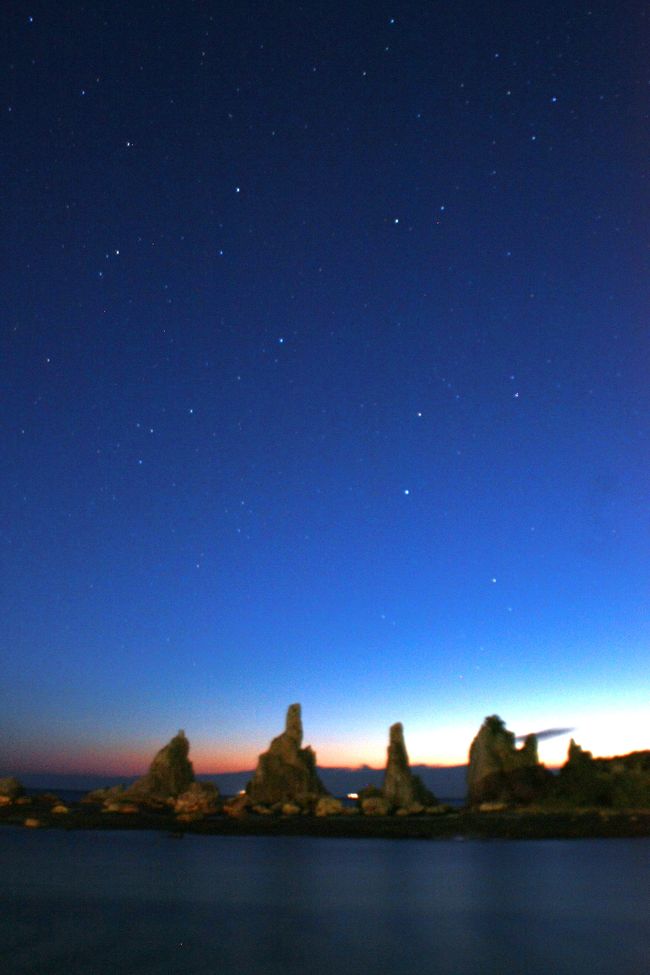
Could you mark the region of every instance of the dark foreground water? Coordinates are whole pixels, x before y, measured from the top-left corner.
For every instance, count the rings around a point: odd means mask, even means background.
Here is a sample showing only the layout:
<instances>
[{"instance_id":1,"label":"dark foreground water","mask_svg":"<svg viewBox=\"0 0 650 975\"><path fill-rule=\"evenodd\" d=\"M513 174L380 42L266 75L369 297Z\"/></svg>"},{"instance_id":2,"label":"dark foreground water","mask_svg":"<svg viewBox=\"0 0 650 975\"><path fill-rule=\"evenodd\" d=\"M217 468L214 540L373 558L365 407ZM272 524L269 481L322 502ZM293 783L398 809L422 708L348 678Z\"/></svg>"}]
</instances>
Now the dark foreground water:
<instances>
[{"instance_id":1,"label":"dark foreground water","mask_svg":"<svg viewBox=\"0 0 650 975\"><path fill-rule=\"evenodd\" d=\"M647 975L650 971L650 840L510 841L404 841L237 837L170 837L158 832L63 832L4 828L0 830L0 969L3 974L84 975L250 975L416 975Z\"/></svg>"}]
</instances>

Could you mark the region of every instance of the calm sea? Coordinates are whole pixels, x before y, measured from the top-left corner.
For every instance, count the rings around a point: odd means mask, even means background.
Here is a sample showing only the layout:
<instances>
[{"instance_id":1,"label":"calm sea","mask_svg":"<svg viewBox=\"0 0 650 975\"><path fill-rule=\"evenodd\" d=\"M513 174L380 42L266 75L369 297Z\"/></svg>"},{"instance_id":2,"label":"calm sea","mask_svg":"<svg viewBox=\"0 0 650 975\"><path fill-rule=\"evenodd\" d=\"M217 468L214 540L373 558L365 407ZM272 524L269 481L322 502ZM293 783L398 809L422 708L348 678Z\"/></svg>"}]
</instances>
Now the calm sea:
<instances>
[{"instance_id":1,"label":"calm sea","mask_svg":"<svg viewBox=\"0 0 650 975\"><path fill-rule=\"evenodd\" d=\"M516 841L408 841L235 837L170 837L158 832L35 831L6 827L0 829L0 969L4 975L132 975L415 975L647 975L650 970L650 840Z\"/></svg>"}]
</instances>

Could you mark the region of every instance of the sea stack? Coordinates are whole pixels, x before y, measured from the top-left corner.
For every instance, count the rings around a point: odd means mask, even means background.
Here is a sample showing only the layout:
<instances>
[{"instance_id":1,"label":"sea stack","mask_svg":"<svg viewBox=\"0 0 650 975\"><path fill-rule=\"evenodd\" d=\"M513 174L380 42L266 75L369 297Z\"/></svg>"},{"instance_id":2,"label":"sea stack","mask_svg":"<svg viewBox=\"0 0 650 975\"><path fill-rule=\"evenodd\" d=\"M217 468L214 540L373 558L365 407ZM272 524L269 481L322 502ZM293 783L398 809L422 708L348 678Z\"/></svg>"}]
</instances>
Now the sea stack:
<instances>
[{"instance_id":1,"label":"sea stack","mask_svg":"<svg viewBox=\"0 0 650 975\"><path fill-rule=\"evenodd\" d=\"M389 743L387 751L387 761L382 792L385 799L394 807L409 810L419 806L425 807L436 804L437 800L425 787L420 778L412 773L410 769L407 751L405 746L403 728L402 723L395 723L389 729Z\"/></svg>"},{"instance_id":2,"label":"sea stack","mask_svg":"<svg viewBox=\"0 0 650 975\"><path fill-rule=\"evenodd\" d=\"M303 731L301 717L301 705L296 703L289 706L286 717L285 731L272 740L268 750L259 756L257 767L252 779L248 784L246 791L252 802L267 805L294 803L302 808L312 808L320 796L325 795L326 791L319 779L316 770L316 755L310 746L302 748Z\"/></svg>"},{"instance_id":3,"label":"sea stack","mask_svg":"<svg viewBox=\"0 0 650 975\"><path fill-rule=\"evenodd\" d=\"M508 730L500 717L493 715L485 719L470 748L467 777L468 789L468 801L471 806L487 803L529 802L541 794L547 784L549 773L538 761L537 740L535 735L528 735L520 749L516 748L514 734Z\"/></svg>"},{"instance_id":4,"label":"sea stack","mask_svg":"<svg viewBox=\"0 0 650 975\"><path fill-rule=\"evenodd\" d=\"M160 800L175 798L186 791L195 780L193 766L188 757L190 744L183 731L181 729L174 738L156 754L146 775L135 782L127 791L129 797L136 798Z\"/></svg>"}]
</instances>

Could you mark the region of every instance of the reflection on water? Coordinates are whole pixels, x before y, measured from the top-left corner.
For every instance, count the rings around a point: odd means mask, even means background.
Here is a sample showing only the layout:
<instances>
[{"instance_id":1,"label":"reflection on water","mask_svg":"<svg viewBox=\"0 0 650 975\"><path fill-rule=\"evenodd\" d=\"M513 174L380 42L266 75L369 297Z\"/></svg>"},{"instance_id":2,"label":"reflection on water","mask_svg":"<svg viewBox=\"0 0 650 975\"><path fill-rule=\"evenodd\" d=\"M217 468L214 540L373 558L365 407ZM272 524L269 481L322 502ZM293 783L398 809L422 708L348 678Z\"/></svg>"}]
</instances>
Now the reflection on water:
<instances>
[{"instance_id":1,"label":"reflection on water","mask_svg":"<svg viewBox=\"0 0 650 975\"><path fill-rule=\"evenodd\" d=\"M348 973L464 975L644 975L650 971L650 840L541 841L531 842L333 840L301 838L191 837L176 840L159 833L30 831L4 828L0 832L0 856L3 884L0 899L0 938L4 973L165 975L254 975L344 975Z\"/></svg>"}]
</instances>

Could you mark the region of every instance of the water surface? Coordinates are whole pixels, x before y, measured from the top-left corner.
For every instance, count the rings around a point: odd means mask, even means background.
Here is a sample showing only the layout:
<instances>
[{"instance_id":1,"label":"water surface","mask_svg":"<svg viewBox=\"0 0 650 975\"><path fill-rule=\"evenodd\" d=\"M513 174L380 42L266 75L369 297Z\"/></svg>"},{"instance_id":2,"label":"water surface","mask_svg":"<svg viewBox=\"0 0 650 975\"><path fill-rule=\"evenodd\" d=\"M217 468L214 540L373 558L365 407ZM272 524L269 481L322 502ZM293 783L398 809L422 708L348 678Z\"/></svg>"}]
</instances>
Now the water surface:
<instances>
[{"instance_id":1,"label":"water surface","mask_svg":"<svg viewBox=\"0 0 650 975\"><path fill-rule=\"evenodd\" d=\"M162 975L347 975L353 973L384 975L647 975L650 970L650 840L474 841L364 840L291 837L169 837L159 832L32 831L4 827L0 832L0 856L3 883L0 898L0 941L5 975L44 973L48 975Z\"/></svg>"}]
</instances>

